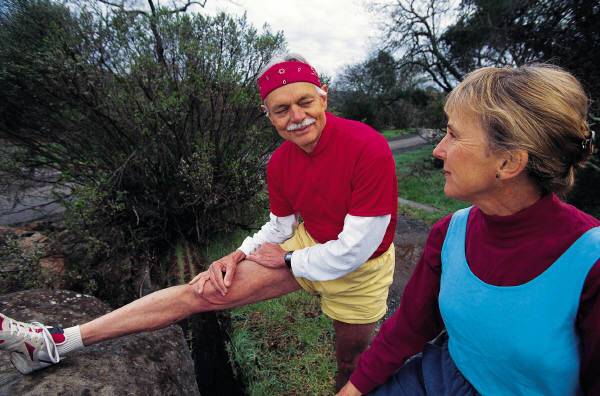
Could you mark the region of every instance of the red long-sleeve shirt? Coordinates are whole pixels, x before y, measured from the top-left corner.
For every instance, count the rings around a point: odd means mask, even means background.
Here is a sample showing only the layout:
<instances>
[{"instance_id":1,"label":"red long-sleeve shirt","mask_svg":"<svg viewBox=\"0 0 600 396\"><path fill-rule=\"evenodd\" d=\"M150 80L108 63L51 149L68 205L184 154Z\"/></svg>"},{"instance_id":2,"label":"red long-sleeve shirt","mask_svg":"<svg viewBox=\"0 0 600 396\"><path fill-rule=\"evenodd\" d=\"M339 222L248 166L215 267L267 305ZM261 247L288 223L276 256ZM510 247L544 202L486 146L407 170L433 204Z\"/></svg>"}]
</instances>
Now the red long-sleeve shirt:
<instances>
[{"instance_id":1,"label":"red long-sleeve shirt","mask_svg":"<svg viewBox=\"0 0 600 396\"><path fill-rule=\"evenodd\" d=\"M559 200L555 195L547 195L530 207L510 216L487 216L476 207L472 209L467 223L466 254L471 271L486 283L498 286L513 286L525 283L541 274L580 236L589 229L600 225L600 221ZM435 337L444 327L438 307L441 267L441 250L448 228L451 216L447 216L434 225L428 237L423 254L407 285L399 308L382 326L369 349L362 354L357 367L350 380L361 392L366 393L383 383L401 366L407 358L421 351L425 343ZM598 260L588 274L582 291L576 323L582 346L580 379L582 389L586 395L600 395L600 260Z\"/></svg>"}]
</instances>

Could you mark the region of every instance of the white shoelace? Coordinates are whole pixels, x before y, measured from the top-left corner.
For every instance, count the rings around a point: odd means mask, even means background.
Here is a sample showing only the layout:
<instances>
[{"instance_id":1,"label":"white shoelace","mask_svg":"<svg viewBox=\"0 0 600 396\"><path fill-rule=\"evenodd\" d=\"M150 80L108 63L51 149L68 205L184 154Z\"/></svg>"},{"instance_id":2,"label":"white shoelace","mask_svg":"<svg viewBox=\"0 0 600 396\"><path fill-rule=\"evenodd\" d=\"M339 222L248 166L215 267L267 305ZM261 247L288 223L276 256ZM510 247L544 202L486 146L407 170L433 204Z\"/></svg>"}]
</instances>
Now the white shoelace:
<instances>
[{"instance_id":1,"label":"white shoelace","mask_svg":"<svg viewBox=\"0 0 600 396\"><path fill-rule=\"evenodd\" d=\"M12 333L25 338L34 342L34 338L41 336L49 358L54 363L58 363L60 359L59 353L54 341L46 326L38 322L33 322L30 324L16 321L12 319L9 319L8 331ZM36 332L34 325L42 329L41 333Z\"/></svg>"}]
</instances>

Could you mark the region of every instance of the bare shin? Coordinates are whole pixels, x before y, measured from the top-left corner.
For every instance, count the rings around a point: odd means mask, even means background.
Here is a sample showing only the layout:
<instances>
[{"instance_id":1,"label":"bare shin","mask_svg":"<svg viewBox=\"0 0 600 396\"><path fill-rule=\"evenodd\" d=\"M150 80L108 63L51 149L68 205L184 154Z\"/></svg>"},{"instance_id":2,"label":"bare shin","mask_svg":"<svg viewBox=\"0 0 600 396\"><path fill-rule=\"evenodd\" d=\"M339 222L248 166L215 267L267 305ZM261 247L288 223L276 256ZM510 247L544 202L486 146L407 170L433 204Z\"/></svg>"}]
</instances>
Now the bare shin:
<instances>
[{"instance_id":1,"label":"bare shin","mask_svg":"<svg viewBox=\"0 0 600 396\"><path fill-rule=\"evenodd\" d=\"M289 270L285 269L270 269L249 261L242 261L238 266L233 283L224 297L210 283L206 284L202 294L198 294L191 285L182 285L163 289L143 297L107 314L80 326L83 343L87 346L99 342L134 333L159 329L179 321L195 313L225 309L248 304L284 295L300 288Z\"/></svg>"}]
</instances>

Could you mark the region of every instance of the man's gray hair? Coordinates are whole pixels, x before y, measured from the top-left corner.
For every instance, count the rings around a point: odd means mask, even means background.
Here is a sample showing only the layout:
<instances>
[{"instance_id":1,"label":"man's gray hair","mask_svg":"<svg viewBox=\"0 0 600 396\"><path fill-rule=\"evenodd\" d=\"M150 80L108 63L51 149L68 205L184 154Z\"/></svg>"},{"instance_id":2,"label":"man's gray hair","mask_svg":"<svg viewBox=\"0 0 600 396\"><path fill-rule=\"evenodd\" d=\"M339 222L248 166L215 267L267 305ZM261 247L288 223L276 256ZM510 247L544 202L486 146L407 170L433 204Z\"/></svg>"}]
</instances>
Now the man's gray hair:
<instances>
[{"instance_id":1,"label":"man's gray hair","mask_svg":"<svg viewBox=\"0 0 600 396\"><path fill-rule=\"evenodd\" d=\"M291 61L297 61L309 64L305 57L297 53L289 52L279 54L275 56L263 67L259 71L257 75L257 80L261 76L270 68L274 65L282 62Z\"/></svg>"}]
</instances>

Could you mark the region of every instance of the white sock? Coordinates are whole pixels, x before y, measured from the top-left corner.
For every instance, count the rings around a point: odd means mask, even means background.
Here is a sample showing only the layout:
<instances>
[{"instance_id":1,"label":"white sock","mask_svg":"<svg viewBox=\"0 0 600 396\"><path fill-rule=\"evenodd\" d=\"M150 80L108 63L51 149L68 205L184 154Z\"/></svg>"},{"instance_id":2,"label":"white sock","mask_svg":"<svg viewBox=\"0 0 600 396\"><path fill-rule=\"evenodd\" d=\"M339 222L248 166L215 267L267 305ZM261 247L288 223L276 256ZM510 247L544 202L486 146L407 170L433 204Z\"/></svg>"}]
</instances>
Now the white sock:
<instances>
[{"instance_id":1,"label":"white sock","mask_svg":"<svg viewBox=\"0 0 600 396\"><path fill-rule=\"evenodd\" d=\"M64 329L65 342L57 346L59 356L63 356L68 353L75 350L82 349L84 346L82 341L80 327L78 326L68 328Z\"/></svg>"}]
</instances>

